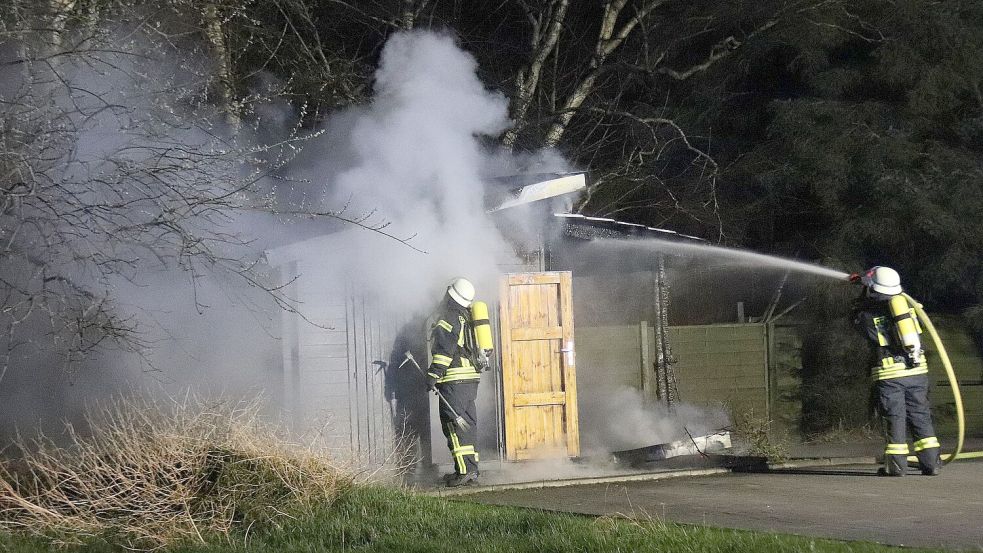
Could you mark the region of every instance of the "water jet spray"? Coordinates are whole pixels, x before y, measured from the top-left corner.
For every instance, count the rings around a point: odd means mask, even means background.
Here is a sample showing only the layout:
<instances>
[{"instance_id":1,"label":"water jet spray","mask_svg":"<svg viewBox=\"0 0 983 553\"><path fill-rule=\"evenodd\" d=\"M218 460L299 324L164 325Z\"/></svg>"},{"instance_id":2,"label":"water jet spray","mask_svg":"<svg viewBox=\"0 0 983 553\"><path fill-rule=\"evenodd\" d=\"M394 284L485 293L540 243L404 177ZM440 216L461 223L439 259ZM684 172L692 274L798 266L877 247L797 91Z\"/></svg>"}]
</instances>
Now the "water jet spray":
<instances>
[{"instance_id":1,"label":"water jet spray","mask_svg":"<svg viewBox=\"0 0 983 553\"><path fill-rule=\"evenodd\" d=\"M666 240L655 238L645 241L653 245L655 249L661 253L696 257L705 256L711 256L715 259L721 259L740 266L780 269L838 280L849 281L850 274L842 271L802 261L740 249L697 242L687 242Z\"/></svg>"}]
</instances>

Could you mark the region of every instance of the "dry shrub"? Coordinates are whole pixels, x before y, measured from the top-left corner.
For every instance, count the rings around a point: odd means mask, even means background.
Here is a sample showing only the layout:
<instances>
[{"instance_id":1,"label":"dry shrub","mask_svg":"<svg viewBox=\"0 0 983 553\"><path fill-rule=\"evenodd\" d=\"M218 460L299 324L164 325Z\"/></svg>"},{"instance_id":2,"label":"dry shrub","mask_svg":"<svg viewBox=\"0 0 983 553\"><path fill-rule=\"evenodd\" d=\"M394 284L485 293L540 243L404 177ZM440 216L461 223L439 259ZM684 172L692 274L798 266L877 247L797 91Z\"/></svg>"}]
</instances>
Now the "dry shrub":
<instances>
[{"instance_id":1,"label":"dry shrub","mask_svg":"<svg viewBox=\"0 0 983 553\"><path fill-rule=\"evenodd\" d=\"M787 435L772 430L772 420L756 415L752 410L747 412L733 414L732 418L734 422L731 431L737 441L741 444L745 454L751 456L762 456L767 458L769 462L777 463L786 461L790 455Z\"/></svg>"},{"instance_id":2,"label":"dry shrub","mask_svg":"<svg viewBox=\"0 0 983 553\"><path fill-rule=\"evenodd\" d=\"M869 422L860 426L850 425L841 420L836 426L827 430L807 435L805 442L812 444L821 444L852 443L875 440L879 440L882 437L880 432L876 427L875 421Z\"/></svg>"},{"instance_id":3,"label":"dry shrub","mask_svg":"<svg viewBox=\"0 0 983 553\"><path fill-rule=\"evenodd\" d=\"M342 469L312 449L291 444L277 430L261 421L258 402L208 402L192 399L166 403L128 399L100 409L86 419L89 430L84 436L68 426L68 444L60 447L45 437L17 443L18 460L6 462L0 469L0 524L17 530L44 535L61 542L77 542L88 536L113 536L128 548L151 549L186 539L204 541L207 534L226 534L236 526L276 525L280 519L306 513L313 505L333 500L352 480L351 471Z\"/></svg>"}]
</instances>

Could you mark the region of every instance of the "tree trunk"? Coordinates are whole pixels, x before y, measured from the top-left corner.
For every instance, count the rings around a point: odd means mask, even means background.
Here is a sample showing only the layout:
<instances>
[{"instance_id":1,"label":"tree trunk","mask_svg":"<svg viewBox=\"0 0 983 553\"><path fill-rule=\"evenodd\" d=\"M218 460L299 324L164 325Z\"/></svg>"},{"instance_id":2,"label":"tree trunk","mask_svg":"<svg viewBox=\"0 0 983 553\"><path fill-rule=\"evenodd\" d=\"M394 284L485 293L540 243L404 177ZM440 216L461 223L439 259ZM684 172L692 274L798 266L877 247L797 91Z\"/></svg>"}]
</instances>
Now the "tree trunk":
<instances>
[{"instance_id":1,"label":"tree trunk","mask_svg":"<svg viewBox=\"0 0 983 553\"><path fill-rule=\"evenodd\" d=\"M545 14L541 14L537 17L530 14L529 17L533 24L533 31L531 40L532 54L529 63L520 70L516 78L516 94L511 114L514 126L507 131L501 140L507 150L512 150L520 128L524 126L528 109L538 89L543 67L546 61L556 48L569 3L569 0L553 0Z\"/></svg>"},{"instance_id":2,"label":"tree trunk","mask_svg":"<svg viewBox=\"0 0 983 553\"><path fill-rule=\"evenodd\" d=\"M594 54L589 63L588 71L565 101L556 119L547 132L543 142L546 147L555 146L560 140L571 120L587 98L594 90L594 85L604 69L607 60L624 42L641 22L653 11L667 1L665 0L651 0L636 8L633 15L619 26L618 21L627 3L627 0L607 0L602 19Z\"/></svg>"},{"instance_id":3,"label":"tree trunk","mask_svg":"<svg viewBox=\"0 0 983 553\"><path fill-rule=\"evenodd\" d=\"M49 49L52 53L60 51L64 43L64 36L67 21L76 4L76 0L48 0L48 7L50 14L49 22L50 28L48 41L44 48Z\"/></svg>"},{"instance_id":4,"label":"tree trunk","mask_svg":"<svg viewBox=\"0 0 983 553\"><path fill-rule=\"evenodd\" d=\"M216 62L216 86L222 107L225 112L226 121L234 133L238 131L241 122L235 102L232 80L231 58L217 6L213 3L209 3L204 9L205 29L207 37L211 45Z\"/></svg>"},{"instance_id":5,"label":"tree trunk","mask_svg":"<svg viewBox=\"0 0 983 553\"><path fill-rule=\"evenodd\" d=\"M403 0L402 5L402 11L400 23L401 28L408 31L413 29L415 25L416 14L415 11L415 0Z\"/></svg>"}]
</instances>

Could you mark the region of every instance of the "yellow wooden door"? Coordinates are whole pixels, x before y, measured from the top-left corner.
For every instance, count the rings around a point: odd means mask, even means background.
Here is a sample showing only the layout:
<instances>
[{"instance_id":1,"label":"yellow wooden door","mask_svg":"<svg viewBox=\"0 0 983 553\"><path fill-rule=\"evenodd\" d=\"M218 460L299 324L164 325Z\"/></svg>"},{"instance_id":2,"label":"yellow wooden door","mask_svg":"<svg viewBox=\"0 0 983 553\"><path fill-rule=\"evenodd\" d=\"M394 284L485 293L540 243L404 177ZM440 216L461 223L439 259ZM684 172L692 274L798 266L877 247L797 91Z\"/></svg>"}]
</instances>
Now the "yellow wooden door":
<instances>
[{"instance_id":1,"label":"yellow wooden door","mask_svg":"<svg viewBox=\"0 0 983 553\"><path fill-rule=\"evenodd\" d=\"M515 273L503 276L500 285L500 311L506 460L571 456L580 455L576 386L573 319L570 272Z\"/></svg>"}]
</instances>

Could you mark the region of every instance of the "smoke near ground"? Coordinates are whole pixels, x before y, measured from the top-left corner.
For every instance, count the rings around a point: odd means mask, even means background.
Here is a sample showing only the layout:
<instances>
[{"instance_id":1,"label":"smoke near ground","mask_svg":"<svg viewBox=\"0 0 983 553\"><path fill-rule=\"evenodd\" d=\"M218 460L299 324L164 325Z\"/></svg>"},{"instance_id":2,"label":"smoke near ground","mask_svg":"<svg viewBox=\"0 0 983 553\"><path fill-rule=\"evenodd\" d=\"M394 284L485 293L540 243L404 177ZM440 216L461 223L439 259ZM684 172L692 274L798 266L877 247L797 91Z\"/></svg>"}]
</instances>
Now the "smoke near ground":
<instances>
[{"instance_id":1,"label":"smoke near ground","mask_svg":"<svg viewBox=\"0 0 983 553\"><path fill-rule=\"evenodd\" d=\"M581 458L577 460L565 459L541 459L501 465L482 477L484 483L497 484L622 475L635 469L617 458L614 453L699 437L730 429L731 421L726 409L680 403L670 408L664 403L649 397L636 388L623 387L612 389L580 390L580 417Z\"/></svg>"},{"instance_id":2,"label":"smoke near ground","mask_svg":"<svg viewBox=\"0 0 983 553\"><path fill-rule=\"evenodd\" d=\"M670 408L664 403L647 397L639 389L625 387L600 394L591 394L582 409L589 414L582 422L581 428L584 449L595 454L641 448L709 434L725 429L730 423L730 418L725 409L691 405L682 402Z\"/></svg>"}]
</instances>

